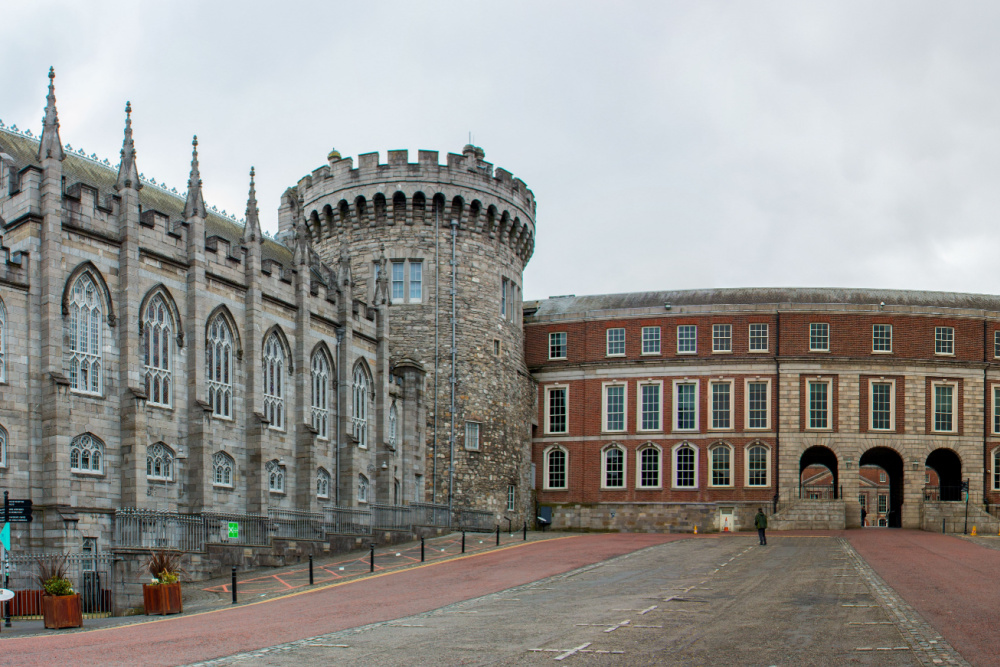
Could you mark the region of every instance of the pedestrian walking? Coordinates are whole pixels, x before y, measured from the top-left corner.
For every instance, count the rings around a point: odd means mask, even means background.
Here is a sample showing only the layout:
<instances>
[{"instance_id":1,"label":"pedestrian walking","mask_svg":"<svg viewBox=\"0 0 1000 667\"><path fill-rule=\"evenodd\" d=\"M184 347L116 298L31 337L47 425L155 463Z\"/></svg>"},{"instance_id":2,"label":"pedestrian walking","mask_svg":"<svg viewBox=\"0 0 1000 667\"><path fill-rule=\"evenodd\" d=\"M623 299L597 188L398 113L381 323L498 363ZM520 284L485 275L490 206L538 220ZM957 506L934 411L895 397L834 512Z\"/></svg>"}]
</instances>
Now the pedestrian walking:
<instances>
[{"instance_id":1,"label":"pedestrian walking","mask_svg":"<svg viewBox=\"0 0 1000 667\"><path fill-rule=\"evenodd\" d=\"M762 546L766 545L766 536L765 531L767 527L767 517L763 512L762 508L758 508L758 512L754 519L754 524L758 531L759 541Z\"/></svg>"},{"instance_id":2,"label":"pedestrian walking","mask_svg":"<svg viewBox=\"0 0 1000 667\"><path fill-rule=\"evenodd\" d=\"M867 512L865 507L861 507L861 523L862 527L866 526L866 522Z\"/></svg>"}]
</instances>

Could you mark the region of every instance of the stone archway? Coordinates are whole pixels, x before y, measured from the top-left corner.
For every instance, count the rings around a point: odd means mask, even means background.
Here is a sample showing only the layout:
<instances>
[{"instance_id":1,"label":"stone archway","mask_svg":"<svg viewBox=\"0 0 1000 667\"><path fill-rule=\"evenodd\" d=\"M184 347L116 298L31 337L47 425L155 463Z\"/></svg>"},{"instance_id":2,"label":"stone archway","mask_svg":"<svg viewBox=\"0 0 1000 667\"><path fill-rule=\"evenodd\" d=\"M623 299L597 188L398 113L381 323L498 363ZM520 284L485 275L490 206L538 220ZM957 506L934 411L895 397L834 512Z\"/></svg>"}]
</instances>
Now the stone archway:
<instances>
[{"instance_id":1,"label":"stone archway","mask_svg":"<svg viewBox=\"0 0 1000 667\"><path fill-rule=\"evenodd\" d=\"M868 465L877 466L885 470L888 476L889 486L888 511L887 515L889 527L900 527L902 522L903 488L903 460L899 453L889 447L875 447L864 452L859 462L859 467Z\"/></svg>"},{"instance_id":2,"label":"stone archway","mask_svg":"<svg viewBox=\"0 0 1000 667\"><path fill-rule=\"evenodd\" d=\"M944 448L939 448L930 453L926 460L926 466L933 469L937 473L939 484L938 499L944 501L957 501L962 500L962 465L961 460L957 453L950 449Z\"/></svg>"},{"instance_id":3,"label":"stone archway","mask_svg":"<svg viewBox=\"0 0 1000 667\"><path fill-rule=\"evenodd\" d=\"M804 451L800 457L800 490L799 494L801 498L809 498L812 493L822 499L836 499L840 497L838 462L836 454L829 448L817 445L810 447ZM821 471L817 472L817 468L826 468L829 472L829 476L825 478ZM811 492L810 488L817 491Z\"/></svg>"}]
</instances>

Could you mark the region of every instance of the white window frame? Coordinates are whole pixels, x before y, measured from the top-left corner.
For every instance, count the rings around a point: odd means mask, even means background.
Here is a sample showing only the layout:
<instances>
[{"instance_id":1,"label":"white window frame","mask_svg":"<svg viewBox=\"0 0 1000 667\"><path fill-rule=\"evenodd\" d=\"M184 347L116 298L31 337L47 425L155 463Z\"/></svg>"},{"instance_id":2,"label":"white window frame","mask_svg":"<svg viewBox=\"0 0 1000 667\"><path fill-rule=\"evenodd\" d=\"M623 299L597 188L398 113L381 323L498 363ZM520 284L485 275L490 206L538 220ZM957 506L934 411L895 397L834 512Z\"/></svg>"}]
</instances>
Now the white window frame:
<instances>
[{"instance_id":1,"label":"white window frame","mask_svg":"<svg viewBox=\"0 0 1000 667\"><path fill-rule=\"evenodd\" d=\"M1000 358L1000 328L994 332L994 358Z\"/></svg>"},{"instance_id":2,"label":"white window frame","mask_svg":"<svg viewBox=\"0 0 1000 667\"><path fill-rule=\"evenodd\" d=\"M663 463L664 460L662 448L654 443L645 443L636 449L636 477L635 484L637 490L651 490L662 489ZM656 474L656 483L652 485L643 484L643 453L649 451L656 451L656 457L657 467Z\"/></svg>"},{"instance_id":3,"label":"white window frame","mask_svg":"<svg viewBox=\"0 0 1000 667\"><path fill-rule=\"evenodd\" d=\"M896 383L894 379L878 379L870 378L868 384L868 416L869 420L868 427L868 431L879 432L894 432L896 429L895 419L896 397ZM874 394L875 385L890 385L889 395L890 407L890 426L884 429L875 427Z\"/></svg>"},{"instance_id":4,"label":"white window frame","mask_svg":"<svg viewBox=\"0 0 1000 667\"><path fill-rule=\"evenodd\" d=\"M959 384L955 381L936 381L931 381L931 403L930 408L931 414L930 425L932 433L958 433L959 421L959 407L958 403L959 391ZM937 387L951 387L951 423L952 428L949 430L941 430L937 428Z\"/></svg>"},{"instance_id":5,"label":"white window frame","mask_svg":"<svg viewBox=\"0 0 1000 667\"><path fill-rule=\"evenodd\" d=\"M619 381L602 382L602 432L609 433L620 433L627 432L628 428L627 420L628 408L628 383ZM621 412L622 426L620 429L614 429L609 427L608 418L609 418L608 407L608 396L610 388L622 388L622 408Z\"/></svg>"},{"instance_id":6,"label":"white window frame","mask_svg":"<svg viewBox=\"0 0 1000 667\"><path fill-rule=\"evenodd\" d=\"M507 318L508 306L508 279L505 277L501 277L501 289L500 312L500 316L503 320Z\"/></svg>"},{"instance_id":7,"label":"white window frame","mask_svg":"<svg viewBox=\"0 0 1000 667\"><path fill-rule=\"evenodd\" d=\"M748 344L748 350L752 353L765 353L769 352L769 346L770 342L769 335L769 323L750 323L748 330L749 337ZM762 327L757 331L762 331L763 335L754 335L754 327ZM759 347L759 343L762 337L765 347ZM755 339L758 346L755 348Z\"/></svg>"},{"instance_id":8,"label":"white window frame","mask_svg":"<svg viewBox=\"0 0 1000 667\"><path fill-rule=\"evenodd\" d=\"M679 324L676 328L676 346L678 355L697 355L697 325L691 324ZM684 349L682 349L682 329L684 333L683 340L685 343ZM688 349L686 343L690 343L692 347Z\"/></svg>"},{"instance_id":9,"label":"white window frame","mask_svg":"<svg viewBox=\"0 0 1000 667\"><path fill-rule=\"evenodd\" d=\"M1000 447L996 447L992 452L991 458L992 464L992 487L994 491L1000 491Z\"/></svg>"},{"instance_id":10,"label":"white window frame","mask_svg":"<svg viewBox=\"0 0 1000 667\"><path fill-rule=\"evenodd\" d=\"M1000 434L1000 384L994 384L992 387L992 420L991 432L994 434Z\"/></svg>"},{"instance_id":11,"label":"white window frame","mask_svg":"<svg viewBox=\"0 0 1000 667\"><path fill-rule=\"evenodd\" d=\"M744 449L744 473L745 487L756 489L767 488L771 486L771 472L772 468L771 461L771 448L760 441L754 441L747 444ZM750 456L750 451L755 447L759 447L765 450L765 476L766 482L763 484L751 484Z\"/></svg>"},{"instance_id":12,"label":"white window frame","mask_svg":"<svg viewBox=\"0 0 1000 667\"><path fill-rule=\"evenodd\" d=\"M70 468L72 473L83 475L100 476L104 475L106 460L106 444L91 433L82 433L73 438L70 444ZM82 464L84 451L86 450L88 462L86 467ZM97 454L97 464L94 463L95 454Z\"/></svg>"},{"instance_id":13,"label":"white window frame","mask_svg":"<svg viewBox=\"0 0 1000 667\"><path fill-rule=\"evenodd\" d=\"M558 445L554 445L546 448L543 452L543 489L559 491L568 490L569 488L568 480L569 476L569 451L564 447ZM550 455L557 451L564 454L563 486L550 486Z\"/></svg>"},{"instance_id":14,"label":"white window frame","mask_svg":"<svg viewBox=\"0 0 1000 667\"><path fill-rule=\"evenodd\" d=\"M106 369L103 358L105 309L98 280L89 272L84 272L76 278L70 293L68 322L69 334L68 352L70 369L70 386L73 393L94 396L103 396L103 381ZM87 386L81 386L81 368L87 367L85 382ZM81 332L86 343L82 350L79 344ZM94 371L97 367L96 378Z\"/></svg>"},{"instance_id":15,"label":"white window frame","mask_svg":"<svg viewBox=\"0 0 1000 667\"><path fill-rule=\"evenodd\" d=\"M517 487L513 484L508 484L507 491L507 512L516 512L516 491Z\"/></svg>"},{"instance_id":16,"label":"white window frame","mask_svg":"<svg viewBox=\"0 0 1000 667\"><path fill-rule=\"evenodd\" d=\"M709 380L708 384L709 386L707 394L708 406L708 420L707 429L711 431L731 431L735 430L734 412L735 389L733 380ZM719 385L727 385L729 388L729 397L728 401L729 405L727 412L729 426L725 427L715 427L715 418L714 387Z\"/></svg>"},{"instance_id":17,"label":"white window frame","mask_svg":"<svg viewBox=\"0 0 1000 667\"><path fill-rule=\"evenodd\" d=\"M732 324L726 323L712 324L713 338L712 350L713 354L731 354L733 349L732 338ZM720 346L724 340L726 345L724 348Z\"/></svg>"},{"instance_id":18,"label":"white window frame","mask_svg":"<svg viewBox=\"0 0 1000 667\"><path fill-rule=\"evenodd\" d=\"M832 378L806 378L805 385L805 403L804 407L805 415L805 428L809 431L819 431L824 432L833 430L833 383ZM826 385L826 426L818 427L812 425L811 402L811 387L814 385Z\"/></svg>"},{"instance_id":19,"label":"white window frame","mask_svg":"<svg viewBox=\"0 0 1000 667\"><path fill-rule=\"evenodd\" d=\"M758 432L769 431L772 429L772 388L771 378L746 378L744 384L744 412L745 416L744 423L745 430ZM767 385L766 390L766 426L762 427L751 427L750 394L750 385L753 383L763 383Z\"/></svg>"},{"instance_id":20,"label":"white window frame","mask_svg":"<svg viewBox=\"0 0 1000 667\"><path fill-rule=\"evenodd\" d=\"M893 324L876 323L872 325L872 354L893 354ZM885 336L878 336L877 333L880 332L884 333L888 331L888 349L885 349Z\"/></svg>"},{"instance_id":21,"label":"white window frame","mask_svg":"<svg viewBox=\"0 0 1000 667\"><path fill-rule=\"evenodd\" d=\"M567 332L550 332L548 338L549 338L548 359L551 360L566 360L568 353L568 336ZM556 348L561 348L562 352L562 356L553 356L553 350ZM557 341L559 336L561 336L561 344L553 341Z\"/></svg>"},{"instance_id":22,"label":"white window frame","mask_svg":"<svg viewBox=\"0 0 1000 667\"><path fill-rule=\"evenodd\" d=\"M809 326L810 327L809 336L809 352L830 352L830 327L829 323L823 322L811 322Z\"/></svg>"},{"instance_id":23,"label":"white window frame","mask_svg":"<svg viewBox=\"0 0 1000 667\"><path fill-rule=\"evenodd\" d=\"M269 421L268 427L273 430L285 431L286 413L285 390L287 356L281 339L276 331L272 331L264 343L262 350L262 368L264 413Z\"/></svg>"},{"instance_id":24,"label":"white window frame","mask_svg":"<svg viewBox=\"0 0 1000 667\"><path fill-rule=\"evenodd\" d=\"M694 444L688 441L683 441L673 446L671 452L671 488L678 490L695 490L699 488L699 475L700 455L699 448ZM693 474L693 485L689 486L682 486L678 484L678 454L683 447L688 447L692 449L694 453L693 461L694 465Z\"/></svg>"},{"instance_id":25,"label":"white window frame","mask_svg":"<svg viewBox=\"0 0 1000 667\"><path fill-rule=\"evenodd\" d=\"M877 514L884 514L888 512L888 494L877 494ZM882 526L884 524L881 523L878 525Z\"/></svg>"},{"instance_id":26,"label":"white window frame","mask_svg":"<svg viewBox=\"0 0 1000 667\"><path fill-rule=\"evenodd\" d=\"M466 420L465 424L463 444L466 451L480 451L481 422Z\"/></svg>"},{"instance_id":27,"label":"white window frame","mask_svg":"<svg viewBox=\"0 0 1000 667\"><path fill-rule=\"evenodd\" d=\"M165 408L171 408L174 386L172 379L172 332L174 325L171 312L163 295L157 292L149 301L140 316L142 333L141 348L143 363L144 383L148 405Z\"/></svg>"},{"instance_id":28,"label":"white window frame","mask_svg":"<svg viewBox=\"0 0 1000 667\"><path fill-rule=\"evenodd\" d=\"M735 477L733 467L735 456L735 451L731 444L723 442L718 442L710 446L708 450L708 463L709 467L708 482L708 486L714 488L734 488ZM715 451L723 450L727 452L728 457L726 471L727 471L728 483L721 484L715 482L715 474L716 470L715 461Z\"/></svg>"},{"instance_id":29,"label":"white window frame","mask_svg":"<svg viewBox=\"0 0 1000 667\"><path fill-rule=\"evenodd\" d=\"M311 410L312 426L317 432L317 438L321 440L328 440L330 428L330 397L332 393L330 382L332 375L332 364L323 350L316 350L311 361Z\"/></svg>"},{"instance_id":30,"label":"white window frame","mask_svg":"<svg viewBox=\"0 0 1000 667\"><path fill-rule=\"evenodd\" d=\"M658 326L644 326L641 330L641 355L646 356L651 356L660 355L662 347L661 328Z\"/></svg>"},{"instance_id":31,"label":"white window frame","mask_svg":"<svg viewBox=\"0 0 1000 667\"><path fill-rule=\"evenodd\" d=\"M700 380L683 379L685 380L673 380L672 411L672 430L676 432L690 433L699 431L700 419ZM679 402L679 387L682 385L694 385L694 426L691 428L681 428L679 425L680 407Z\"/></svg>"},{"instance_id":32,"label":"white window frame","mask_svg":"<svg viewBox=\"0 0 1000 667\"><path fill-rule=\"evenodd\" d=\"M946 326L935 326L935 356L955 356L955 331L954 327Z\"/></svg>"},{"instance_id":33,"label":"white window frame","mask_svg":"<svg viewBox=\"0 0 1000 667\"><path fill-rule=\"evenodd\" d=\"M601 449L601 489L612 490L624 490L627 486L627 462L628 456L626 448L622 445L617 443L612 443ZM621 485L608 485L608 453L613 450L618 451L621 457Z\"/></svg>"},{"instance_id":34,"label":"white window frame","mask_svg":"<svg viewBox=\"0 0 1000 667\"><path fill-rule=\"evenodd\" d=\"M234 396L233 383L235 335L226 318L220 312L211 322L206 330L206 397L211 408L213 418L234 421Z\"/></svg>"},{"instance_id":35,"label":"white window frame","mask_svg":"<svg viewBox=\"0 0 1000 667\"><path fill-rule=\"evenodd\" d=\"M174 471L176 458L172 449L161 441L148 446L146 455L147 463L146 479L153 481L172 482L174 479ZM157 472L157 463L159 463L159 472Z\"/></svg>"},{"instance_id":36,"label":"white window frame","mask_svg":"<svg viewBox=\"0 0 1000 667\"><path fill-rule=\"evenodd\" d=\"M234 459L226 453L220 451L214 453L212 458L213 470L212 478L214 487L229 488L234 488L234 481L236 468Z\"/></svg>"},{"instance_id":37,"label":"white window frame","mask_svg":"<svg viewBox=\"0 0 1000 667\"><path fill-rule=\"evenodd\" d=\"M663 381L646 380L637 382L636 419L636 428L637 432L663 432ZM645 400L643 388L656 386L658 391L656 413L657 425L653 428L646 428L643 426L644 422L644 406Z\"/></svg>"},{"instance_id":38,"label":"white window frame","mask_svg":"<svg viewBox=\"0 0 1000 667\"><path fill-rule=\"evenodd\" d=\"M569 409L570 389L569 385L559 384L547 385L544 390L544 431L546 434L559 435L569 434ZM555 431L551 430L550 412L551 402L551 393L558 390L564 391L565 417L564 419L565 429L561 431Z\"/></svg>"},{"instance_id":39,"label":"white window frame","mask_svg":"<svg viewBox=\"0 0 1000 667\"><path fill-rule=\"evenodd\" d=\"M627 352L627 347L626 329L623 327L610 327L606 329L606 357L625 357ZM621 332L621 340L612 341L612 332ZM617 346L620 342L621 348L621 352L611 352L613 342Z\"/></svg>"}]
</instances>

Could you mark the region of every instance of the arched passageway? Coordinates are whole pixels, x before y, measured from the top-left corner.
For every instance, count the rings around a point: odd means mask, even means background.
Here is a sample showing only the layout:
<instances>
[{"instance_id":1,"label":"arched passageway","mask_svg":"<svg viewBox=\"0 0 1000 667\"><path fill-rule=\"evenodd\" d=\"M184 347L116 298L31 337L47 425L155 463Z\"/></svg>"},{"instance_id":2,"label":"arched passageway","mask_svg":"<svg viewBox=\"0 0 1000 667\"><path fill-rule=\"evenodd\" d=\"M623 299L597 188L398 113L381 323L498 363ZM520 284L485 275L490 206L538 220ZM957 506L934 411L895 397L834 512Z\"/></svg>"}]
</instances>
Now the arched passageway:
<instances>
[{"instance_id":1,"label":"arched passageway","mask_svg":"<svg viewBox=\"0 0 1000 667\"><path fill-rule=\"evenodd\" d=\"M885 470L888 477L889 487L887 517L889 527L900 527L902 516L903 492L903 460L897 452L887 447L875 447L865 452L860 459L859 466L877 466Z\"/></svg>"},{"instance_id":2,"label":"arched passageway","mask_svg":"<svg viewBox=\"0 0 1000 667\"><path fill-rule=\"evenodd\" d=\"M938 499L945 501L955 501L962 500L962 469L960 457L953 450L942 448L932 451L926 461L926 466L934 470L937 474L939 485Z\"/></svg>"},{"instance_id":3,"label":"arched passageway","mask_svg":"<svg viewBox=\"0 0 1000 667\"><path fill-rule=\"evenodd\" d=\"M800 497L805 498L816 497L822 499L836 499L840 497L840 490L838 474L838 461L835 453L827 447L821 446L814 446L805 450L800 458ZM826 468L829 474L824 473L822 468Z\"/></svg>"}]
</instances>

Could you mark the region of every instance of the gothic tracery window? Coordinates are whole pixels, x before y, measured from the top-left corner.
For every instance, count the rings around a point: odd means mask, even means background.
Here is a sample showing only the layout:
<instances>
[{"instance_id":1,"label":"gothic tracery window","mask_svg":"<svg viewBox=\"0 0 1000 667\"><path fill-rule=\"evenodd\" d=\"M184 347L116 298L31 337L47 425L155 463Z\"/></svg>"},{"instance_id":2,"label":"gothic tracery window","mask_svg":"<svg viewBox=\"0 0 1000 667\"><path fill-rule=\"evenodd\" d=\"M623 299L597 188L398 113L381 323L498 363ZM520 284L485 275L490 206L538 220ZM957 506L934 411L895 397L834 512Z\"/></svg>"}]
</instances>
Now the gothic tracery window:
<instances>
[{"instance_id":1,"label":"gothic tracery window","mask_svg":"<svg viewBox=\"0 0 1000 667\"><path fill-rule=\"evenodd\" d=\"M319 439L329 439L329 390L331 373L328 358L320 349L313 356L311 367L312 391L311 407L312 411L312 425L316 429Z\"/></svg>"},{"instance_id":2,"label":"gothic tracery window","mask_svg":"<svg viewBox=\"0 0 1000 667\"><path fill-rule=\"evenodd\" d=\"M368 377L362 365L355 366L353 388L353 413L352 417L354 438L358 441L358 447L368 448L368 406L369 384Z\"/></svg>"},{"instance_id":3,"label":"gothic tracery window","mask_svg":"<svg viewBox=\"0 0 1000 667\"><path fill-rule=\"evenodd\" d=\"M271 460L266 464L265 469L268 480L268 490L273 493L284 493L285 489L285 467L279 464L279 460Z\"/></svg>"},{"instance_id":4,"label":"gothic tracery window","mask_svg":"<svg viewBox=\"0 0 1000 667\"><path fill-rule=\"evenodd\" d=\"M317 472L317 497L323 499L329 498L331 481L330 473L321 467Z\"/></svg>"},{"instance_id":5,"label":"gothic tracery window","mask_svg":"<svg viewBox=\"0 0 1000 667\"><path fill-rule=\"evenodd\" d=\"M229 419L233 419L233 360L234 336L225 318L220 314L214 318L207 331L206 352L206 369L207 399L214 416Z\"/></svg>"},{"instance_id":6,"label":"gothic tracery window","mask_svg":"<svg viewBox=\"0 0 1000 667\"><path fill-rule=\"evenodd\" d=\"M152 480L173 481L173 469L174 455L170 448L162 443L155 443L147 448L147 478Z\"/></svg>"},{"instance_id":7,"label":"gothic tracery window","mask_svg":"<svg viewBox=\"0 0 1000 667\"><path fill-rule=\"evenodd\" d=\"M148 303L142 317L142 348L145 375L144 380L148 404L169 407L171 403L171 347L170 336L172 328L171 317L163 297L157 293Z\"/></svg>"},{"instance_id":8,"label":"gothic tracery window","mask_svg":"<svg viewBox=\"0 0 1000 667\"><path fill-rule=\"evenodd\" d=\"M74 392L98 395L102 392L102 336L103 314L97 285L89 273L83 273L75 282L71 291L68 307L69 313L69 360L70 386Z\"/></svg>"},{"instance_id":9,"label":"gothic tracery window","mask_svg":"<svg viewBox=\"0 0 1000 667\"><path fill-rule=\"evenodd\" d=\"M358 479L358 502L368 502L369 494L369 481L363 474L359 474Z\"/></svg>"},{"instance_id":10,"label":"gothic tracery window","mask_svg":"<svg viewBox=\"0 0 1000 667\"><path fill-rule=\"evenodd\" d=\"M213 464L213 482L215 486L233 487L234 460L224 452L216 452L213 456L212 460Z\"/></svg>"},{"instance_id":11,"label":"gothic tracery window","mask_svg":"<svg viewBox=\"0 0 1000 667\"><path fill-rule=\"evenodd\" d=\"M7 455L8 435L6 430L0 425L0 467L6 468L8 459Z\"/></svg>"},{"instance_id":12,"label":"gothic tracery window","mask_svg":"<svg viewBox=\"0 0 1000 667\"><path fill-rule=\"evenodd\" d=\"M70 464L72 472L93 473L103 473L104 454L105 448L104 443L89 433L85 433L78 436L72 440L70 447Z\"/></svg>"},{"instance_id":13,"label":"gothic tracery window","mask_svg":"<svg viewBox=\"0 0 1000 667\"><path fill-rule=\"evenodd\" d=\"M285 403L283 387L285 358L284 349L276 332L272 332L264 344L262 361L263 374L264 412L270 423L270 428L283 430L285 418Z\"/></svg>"}]
</instances>

